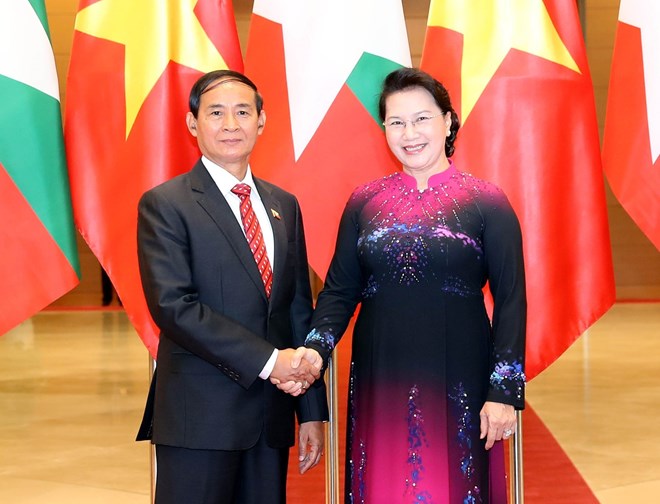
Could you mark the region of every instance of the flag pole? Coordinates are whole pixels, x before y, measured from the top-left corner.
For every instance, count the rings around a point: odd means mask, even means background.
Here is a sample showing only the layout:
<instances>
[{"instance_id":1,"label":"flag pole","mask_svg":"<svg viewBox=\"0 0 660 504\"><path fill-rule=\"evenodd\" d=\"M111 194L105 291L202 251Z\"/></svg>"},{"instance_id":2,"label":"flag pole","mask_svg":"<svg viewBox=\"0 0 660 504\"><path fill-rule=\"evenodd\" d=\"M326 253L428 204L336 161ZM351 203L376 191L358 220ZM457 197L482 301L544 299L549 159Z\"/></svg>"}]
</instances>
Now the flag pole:
<instances>
[{"instance_id":1,"label":"flag pole","mask_svg":"<svg viewBox=\"0 0 660 504\"><path fill-rule=\"evenodd\" d=\"M516 415L517 425L512 438L512 446L510 446L510 465L513 475L510 481L510 493L513 504L524 504L523 481L523 433L522 410L516 410Z\"/></svg>"},{"instance_id":2,"label":"flag pole","mask_svg":"<svg viewBox=\"0 0 660 504\"><path fill-rule=\"evenodd\" d=\"M326 385L328 392L329 422L326 432L326 453L325 470L326 504L335 504L339 502L339 478L338 423L337 406L338 402L337 389L337 378L336 349L329 359Z\"/></svg>"},{"instance_id":3,"label":"flag pole","mask_svg":"<svg viewBox=\"0 0 660 504\"><path fill-rule=\"evenodd\" d=\"M582 29L583 37L586 41L586 9L585 0L577 0L578 13L579 15L580 22Z\"/></svg>"},{"instance_id":4,"label":"flag pole","mask_svg":"<svg viewBox=\"0 0 660 504\"><path fill-rule=\"evenodd\" d=\"M150 502L154 503L155 501L156 473L157 473L156 458L155 445L149 441L150 461L150 490L151 498ZM156 365L156 361L155 361L152 356L148 351L149 359L149 382L151 383Z\"/></svg>"}]
</instances>

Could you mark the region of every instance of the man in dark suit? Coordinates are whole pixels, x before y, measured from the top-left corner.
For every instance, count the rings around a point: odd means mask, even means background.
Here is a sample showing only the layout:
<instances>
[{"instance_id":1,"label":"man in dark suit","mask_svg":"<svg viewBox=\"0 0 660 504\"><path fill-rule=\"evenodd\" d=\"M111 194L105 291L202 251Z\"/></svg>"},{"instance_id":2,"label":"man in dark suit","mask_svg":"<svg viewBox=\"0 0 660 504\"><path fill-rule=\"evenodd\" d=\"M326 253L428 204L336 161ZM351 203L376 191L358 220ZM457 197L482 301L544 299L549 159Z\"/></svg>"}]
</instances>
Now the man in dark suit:
<instances>
[{"instance_id":1,"label":"man in dark suit","mask_svg":"<svg viewBox=\"0 0 660 504\"><path fill-rule=\"evenodd\" d=\"M318 379L322 362L317 352L302 347L308 328L312 307L305 243L300 209L294 196L252 175L247 161L258 137L262 133L266 119L262 99L253 83L241 73L223 70L203 75L192 88L186 122L203 155L192 170L145 193L139 203L138 244L141 279L150 311L161 332L155 377L139 439L149 438L156 446L157 467L156 504L283 504L285 499L288 448L294 444L296 412L299 422L299 471L304 472L318 463L323 451L323 423L328 417L324 383ZM285 395L275 384L290 392Z\"/></svg>"}]
</instances>

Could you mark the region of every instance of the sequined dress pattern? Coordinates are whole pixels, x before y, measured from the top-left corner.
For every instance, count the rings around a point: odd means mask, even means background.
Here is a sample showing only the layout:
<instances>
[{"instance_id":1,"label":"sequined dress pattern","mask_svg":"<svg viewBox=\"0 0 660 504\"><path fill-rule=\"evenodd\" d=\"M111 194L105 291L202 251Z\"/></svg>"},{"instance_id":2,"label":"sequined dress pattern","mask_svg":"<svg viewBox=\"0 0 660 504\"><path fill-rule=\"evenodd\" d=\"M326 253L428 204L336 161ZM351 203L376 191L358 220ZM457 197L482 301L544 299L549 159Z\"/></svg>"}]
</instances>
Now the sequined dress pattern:
<instances>
[{"instance_id":1,"label":"sequined dress pattern","mask_svg":"<svg viewBox=\"0 0 660 504\"><path fill-rule=\"evenodd\" d=\"M518 220L503 192L496 186L460 171L452 163L449 169L430 178L428 190L418 191L414 178L400 172L362 186L353 193L342 216L335 253L318 301L307 343L327 356L339 341L357 305L362 303L353 334L349 396L345 502L353 504L412 503L506 503L501 443L488 453L479 439L479 413L486 399L524 407L524 346L526 307L521 235ZM483 287L488 281L494 303L491 325L484 302Z\"/></svg>"}]
</instances>

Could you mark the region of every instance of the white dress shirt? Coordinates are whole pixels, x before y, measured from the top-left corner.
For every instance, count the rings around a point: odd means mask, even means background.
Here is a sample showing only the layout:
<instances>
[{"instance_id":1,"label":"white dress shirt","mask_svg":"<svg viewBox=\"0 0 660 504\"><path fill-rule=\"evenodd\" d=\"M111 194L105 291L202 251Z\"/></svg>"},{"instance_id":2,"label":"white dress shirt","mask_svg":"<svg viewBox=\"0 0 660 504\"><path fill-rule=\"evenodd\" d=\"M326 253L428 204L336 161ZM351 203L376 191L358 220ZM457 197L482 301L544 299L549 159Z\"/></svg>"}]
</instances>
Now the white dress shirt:
<instances>
[{"instance_id":1,"label":"white dress shirt","mask_svg":"<svg viewBox=\"0 0 660 504\"><path fill-rule=\"evenodd\" d=\"M240 198L230 190L238 183L248 184L251 188L251 202L262 231L267 254L272 268L274 269L274 237L272 227L268 217L267 210L256 187L252 176L250 167L248 166L246 174L243 180L239 180L226 170L213 162L204 156L202 156L202 162L230 207L245 235L245 233L240 212ZM278 351L276 348L259 375L263 380L268 379L274 367L277 357Z\"/></svg>"}]
</instances>

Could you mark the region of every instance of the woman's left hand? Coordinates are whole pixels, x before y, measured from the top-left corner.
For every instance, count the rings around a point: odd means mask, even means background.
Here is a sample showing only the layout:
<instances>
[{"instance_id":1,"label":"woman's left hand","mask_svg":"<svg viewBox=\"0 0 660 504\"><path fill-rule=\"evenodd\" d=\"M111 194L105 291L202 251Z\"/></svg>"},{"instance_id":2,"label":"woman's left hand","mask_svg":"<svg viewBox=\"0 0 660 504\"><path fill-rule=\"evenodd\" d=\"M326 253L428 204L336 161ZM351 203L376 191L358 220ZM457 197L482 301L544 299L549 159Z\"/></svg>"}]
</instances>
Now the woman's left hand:
<instances>
[{"instance_id":1,"label":"woman's left hand","mask_svg":"<svg viewBox=\"0 0 660 504\"><path fill-rule=\"evenodd\" d=\"M485 448L490 450L496 441L509 438L515 432L516 426L516 418L514 406L501 403L486 401L480 413L480 439L486 438L486 443Z\"/></svg>"}]
</instances>

